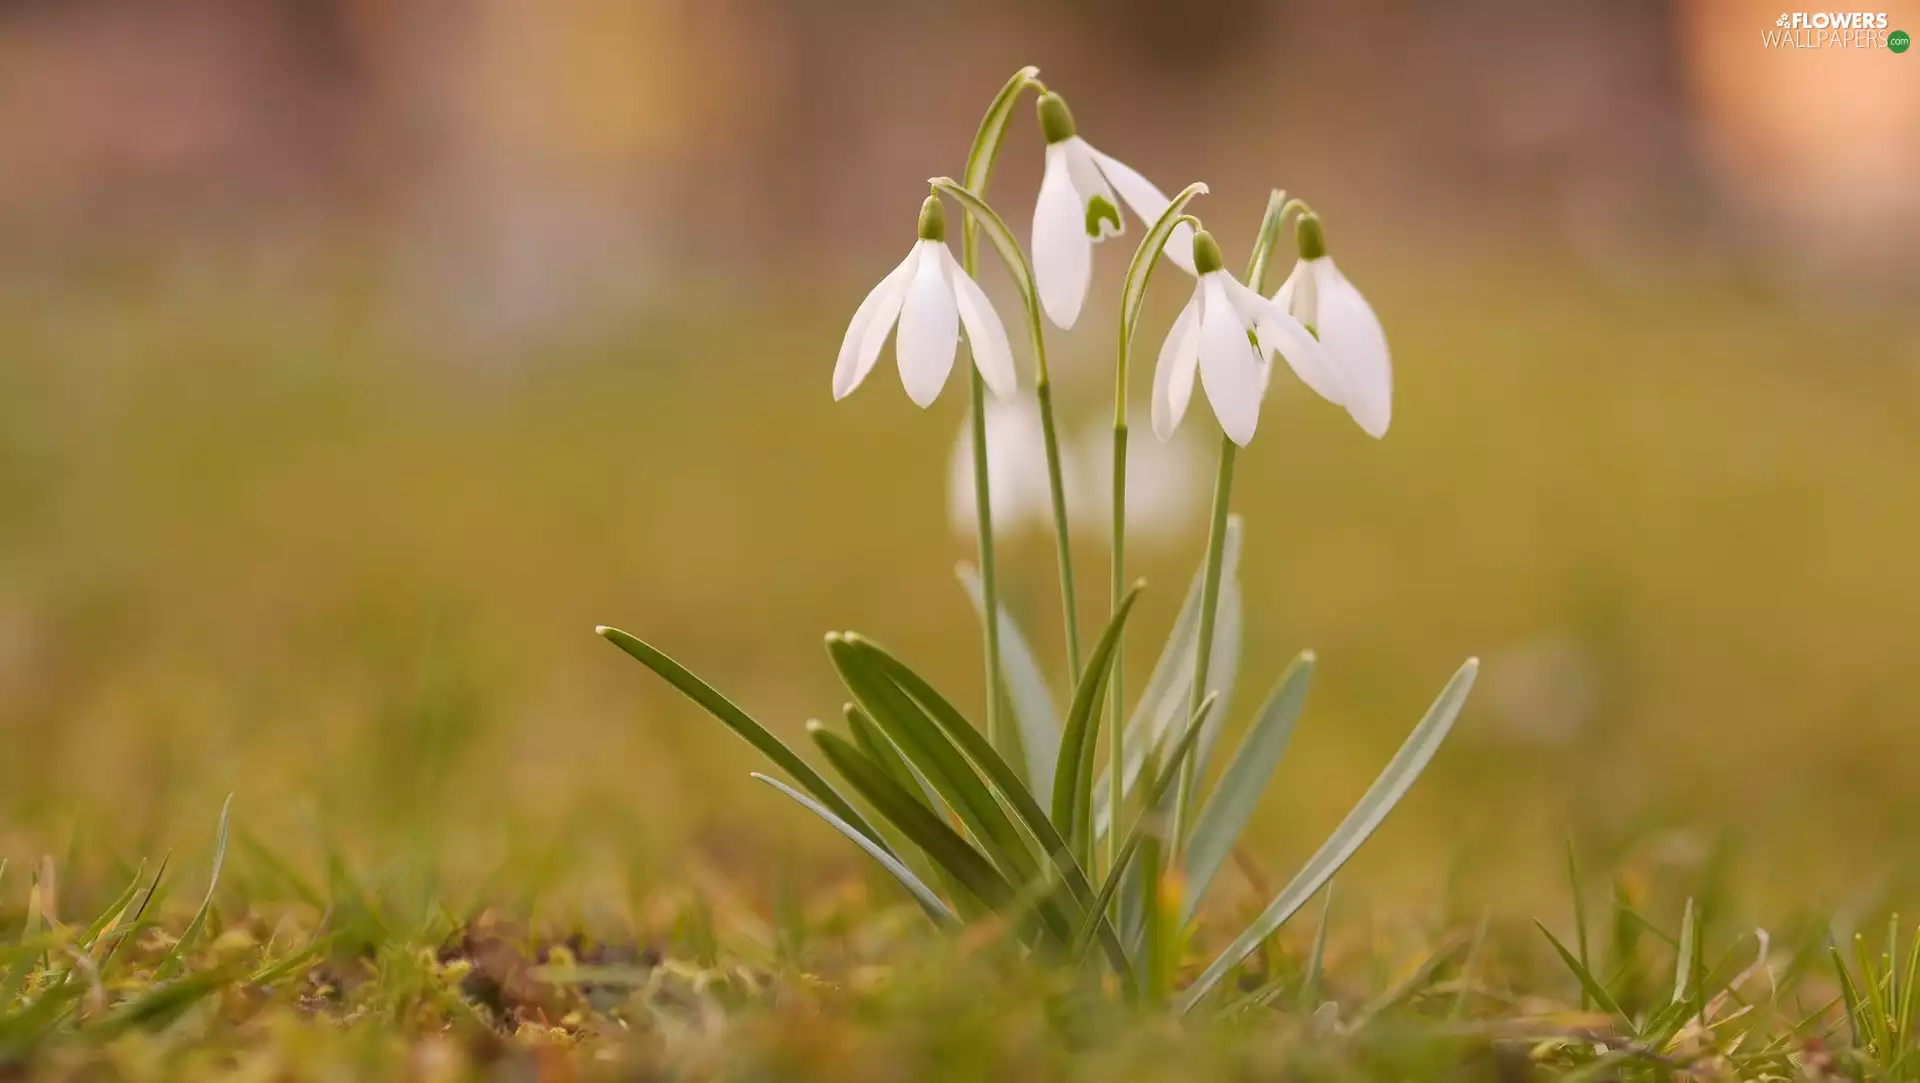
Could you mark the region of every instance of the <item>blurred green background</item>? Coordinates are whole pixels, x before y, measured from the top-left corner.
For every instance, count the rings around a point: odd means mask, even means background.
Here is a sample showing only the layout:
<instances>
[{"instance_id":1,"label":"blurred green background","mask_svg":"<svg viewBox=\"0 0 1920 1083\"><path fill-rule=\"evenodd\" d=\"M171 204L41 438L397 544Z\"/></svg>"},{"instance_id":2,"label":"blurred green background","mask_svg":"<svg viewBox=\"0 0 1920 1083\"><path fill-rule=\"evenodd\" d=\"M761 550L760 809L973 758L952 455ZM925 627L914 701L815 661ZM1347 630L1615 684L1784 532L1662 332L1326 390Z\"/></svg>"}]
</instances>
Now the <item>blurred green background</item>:
<instances>
[{"instance_id":1,"label":"blurred green background","mask_svg":"<svg viewBox=\"0 0 1920 1083\"><path fill-rule=\"evenodd\" d=\"M1911 884L1920 756L1920 354L1911 330L1920 261L1920 61L1879 50L1767 51L1774 10L1735 0L1638 5L1171 4L473 4L453 8L206 1L176 5L0 5L0 856L96 862L202 843L228 791L244 832L303 861L335 843L366 865L425 860L471 886L502 867L537 868L553 891L620 900L695 875L755 886L853 872L859 855L745 778L755 756L591 631L617 623L672 652L790 737L840 704L819 636L854 627L896 647L972 708L980 701L977 633L952 569L973 547L949 525L948 464L965 394L915 410L886 364L849 403L829 401L831 358L862 292L903 254L925 176L957 171L980 110L1013 68L1032 61L1073 104L1084 136L1172 189L1197 178L1213 185L1199 209L1238 261L1272 184L1315 202L1342 264L1386 321L1399 374L1394 430L1379 444L1292 383L1278 390L1238 474L1249 612L1235 727L1301 647L1323 660L1299 739L1261 814L1256 861L1284 871L1339 819L1462 657L1481 655L1484 675L1451 746L1350 874L1387 898L1497 898L1518 909L1557 905L1561 838L1662 863L1701 863L1726 842L1769 902L1837 903ZM1137 686L1202 550L1212 420L1199 411L1154 530L1130 561L1152 584L1128 650ZM1094 300L1075 331L1050 338L1069 427L1097 428L1110 410L1114 304L1131 238L1097 252ZM1049 540L1014 525L1003 539L1008 593L1048 660L1060 656ZM1039 133L1023 107L989 197L1024 236L1038 179ZM1103 532L1081 518L1077 548L1090 623L1106 576ZM1143 334L1149 359L1185 290L1161 275ZM985 281L1010 322L1015 300L997 269Z\"/></svg>"}]
</instances>

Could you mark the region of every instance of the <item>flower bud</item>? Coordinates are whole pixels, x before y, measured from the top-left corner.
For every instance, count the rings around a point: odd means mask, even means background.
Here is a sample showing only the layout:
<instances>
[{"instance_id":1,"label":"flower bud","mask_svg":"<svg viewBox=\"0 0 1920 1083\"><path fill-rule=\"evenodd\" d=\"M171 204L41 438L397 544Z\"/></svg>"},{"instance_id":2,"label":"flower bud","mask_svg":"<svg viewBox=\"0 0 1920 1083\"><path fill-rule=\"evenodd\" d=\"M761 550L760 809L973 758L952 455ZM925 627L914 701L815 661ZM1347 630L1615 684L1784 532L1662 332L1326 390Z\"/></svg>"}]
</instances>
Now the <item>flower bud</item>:
<instances>
[{"instance_id":1,"label":"flower bud","mask_svg":"<svg viewBox=\"0 0 1920 1083\"><path fill-rule=\"evenodd\" d=\"M945 242L946 236L944 206L938 195L930 195L925 200L919 214L918 225L918 239Z\"/></svg>"},{"instance_id":2,"label":"flower bud","mask_svg":"<svg viewBox=\"0 0 1920 1083\"><path fill-rule=\"evenodd\" d=\"M1317 215L1309 211L1301 213L1296 224L1296 239L1299 257L1303 260L1314 260L1324 258L1328 253L1321 221Z\"/></svg>"},{"instance_id":3,"label":"flower bud","mask_svg":"<svg viewBox=\"0 0 1920 1083\"><path fill-rule=\"evenodd\" d=\"M1076 128L1071 114L1064 100L1057 94L1049 92L1039 96L1037 104L1038 116L1046 142L1051 145L1073 138L1076 134Z\"/></svg>"},{"instance_id":4,"label":"flower bud","mask_svg":"<svg viewBox=\"0 0 1920 1083\"><path fill-rule=\"evenodd\" d=\"M1195 230L1193 242L1193 258L1195 274L1204 276L1209 273L1222 270L1224 266L1224 260L1220 249L1210 233L1203 229Z\"/></svg>"}]
</instances>

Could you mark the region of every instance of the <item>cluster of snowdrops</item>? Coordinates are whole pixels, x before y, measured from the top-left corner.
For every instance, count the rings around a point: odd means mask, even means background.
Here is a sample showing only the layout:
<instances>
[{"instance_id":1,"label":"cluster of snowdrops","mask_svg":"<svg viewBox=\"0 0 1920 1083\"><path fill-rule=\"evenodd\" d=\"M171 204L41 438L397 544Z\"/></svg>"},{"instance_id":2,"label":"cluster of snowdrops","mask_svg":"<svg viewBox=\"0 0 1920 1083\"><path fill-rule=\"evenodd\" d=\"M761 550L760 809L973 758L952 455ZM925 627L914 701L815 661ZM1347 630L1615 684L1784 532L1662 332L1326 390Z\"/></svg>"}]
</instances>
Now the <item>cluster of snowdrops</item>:
<instances>
[{"instance_id":1,"label":"cluster of snowdrops","mask_svg":"<svg viewBox=\"0 0 1920 1083\"><path fill-rule=\"evenodd\" d=\"M1304 202L1273 191L1243 276L1227 270L1220 245L1188 207L1207 188L1197 182L1172 195L1080 137L1066 102L1030 68L1017 72L988 107L959 180L936 177L919 213L916 243L854 311L832 375L834 398L849 396L874 370L890 337L907 396L925 408L949 381L963 332L969 348L970 446L980 565L961 574L981 618L985 687L979 724L898 656L859 632L828 633L826 651L849 694L840 728L809 721L809 739L841 780L836 785L741 706L648 642L611 627L599 631L757 748L788 777L756 776L796 801L870 855L939 926L961 927L985 918L1012 930L1025 949L1066 960L1104 959L1105 986L1133 1000L1190 1009L1320 890L1385 817L1439 749L1471 687L1478 663L1463 664L1357 806L1252 924L1177 991L1200 902L1241 836L1296 727L1317 659L1304 650L1283 671L1210 788L1203 786L1239 671L1239 522L1230 512L1235 455L1253 439L1277 356L1316 394L1346 409L1365 432L1382 437L1391 421L1392 373L1386 338L1372 308L1331 259L1321 218ZM1147 285L1162 261L1193 278L1192 294L1159 348L1151 401L1152 428L1163 441L1182 423L1198 380L1221 430L1205 558L1147 679L1129 705L1123 677L1127 621L1142 585L1125 577L1129 370ZM1107 614L1099 636L1085 644L1046 350L1047 325L1071 329L1087 301L1096 245L1125 234L1125 207L1144 227L1120 291L1120 336L1115 366ZM999 601L986 395L1009 401L1021 382L1006 327L976 279L983 235L1006 266L1023 305L1054 535L1067 672L1056 692L1030 642ZM1028 250L985 199L994 164L1026 92L1035 92L1045 163ZM1290 223L1297 261L1271 297L1264 290L1268 264ZM960 256L949 246L948 201L960 210Z\"/></svg>"}]
</instances>

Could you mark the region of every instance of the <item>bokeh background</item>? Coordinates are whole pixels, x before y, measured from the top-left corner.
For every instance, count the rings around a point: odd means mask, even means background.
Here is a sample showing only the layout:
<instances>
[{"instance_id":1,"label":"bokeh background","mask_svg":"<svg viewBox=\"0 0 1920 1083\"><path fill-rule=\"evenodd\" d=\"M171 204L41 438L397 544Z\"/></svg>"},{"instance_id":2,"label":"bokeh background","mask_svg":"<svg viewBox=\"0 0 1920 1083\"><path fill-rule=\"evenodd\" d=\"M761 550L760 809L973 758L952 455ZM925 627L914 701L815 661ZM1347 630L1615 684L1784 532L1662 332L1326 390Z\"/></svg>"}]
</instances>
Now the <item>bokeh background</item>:
<instances>
[{"instance_id":1,"label":"bokeh background","mask_svg":"<svg viewBox=\"0 0 1920 1083\"><path fill-rule=\"evenodd\" d=\"M1780 12L1757 2L977 2L187 0L0 3L0 855L95 864L177 847L199 852L229 791L241 834L299 863L336 848L370 871L423 861L482 895L497 881L617 901L672 883L817 883L856 874L858 854L745 777L754 755L591 631L618 623L674 653L790 737L841 702L819 636L854 627L893 645L971 707L980 702L976 626L952 569L973 547L950 523L949 466L966 396L915 410L886 368L849 402L831 403L827 379L845 322L867 288L904 252L927 175L958 172L981 109L1015 67L1039 63L1090 139L1171 189L1201 178L1214 190L1198 207L1238 261L1272 184L1315 203L1341 261L1387 322L1399 377L1394 431L1381 443L1291 385L1277 392L1239 476L1249 611L1236 728L1299 648L1323 661L1301 734L1262 811L1250 858L1284 872L1341 816L1463 656L1484 657L1483 679L1449 748L1343 882L1403 903L1457 894L1522 908L1559 905L1563 835L1600 860L1741 866L1769 904L1839 904L1906 890L1920 817L1920 343L1920 53L1762 47ZM1136 685L1202 552L1212 424L1202 411L1169 450L1136 428L1152 493L1131 562L1152 584L1130 648ZM1075 331L1050 338L1068 426L1094 442L1110 408L1114 303L1131 240L1099 250L1093 303ZM1005 515L1006 590L1048 660L1061 654L1045 531ZM1040 133L1023 105L989 197L1024 235L1038 181ZM1106 558L1096 511L1076 524L1087 621L1096 621ZM1163 276L1148 306L1149 357L1182 297ZM1883 0L1894 27L1920 31L1915 0ZM997 268L984 278L1010 321L1015 300Z\"/></svg>"}]
</instances>

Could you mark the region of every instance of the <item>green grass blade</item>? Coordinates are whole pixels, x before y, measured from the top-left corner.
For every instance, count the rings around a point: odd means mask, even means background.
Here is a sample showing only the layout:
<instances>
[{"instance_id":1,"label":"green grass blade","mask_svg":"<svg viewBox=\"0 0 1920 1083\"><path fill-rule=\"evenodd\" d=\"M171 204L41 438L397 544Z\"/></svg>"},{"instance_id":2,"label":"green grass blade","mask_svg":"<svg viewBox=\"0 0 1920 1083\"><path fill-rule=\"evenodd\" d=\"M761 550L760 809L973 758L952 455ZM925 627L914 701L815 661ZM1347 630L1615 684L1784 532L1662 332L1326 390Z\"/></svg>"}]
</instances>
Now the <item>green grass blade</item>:
<instances>
[{"instance_id":1,"label":"green grass blade","mask_svg":"<svg viewBox=\"0 0 1920 1083\"><path fill-rule=\"evenodd\" d=\"M1197 651L1197 632L1205 572L1204 562L1195 571L1181 609L1133 709L1125 730L1124 790L1131 793L1145 764L1158 754L1176 725L1187 718L1190 706L1190 690ZM1211 681L1223 695L1208 718L1216 731L1231 705L1231 675L1236 670L1238 638L1236 621L1230 629L1227 617L1240 611L1239 567L1242 532L1239 516L1230 516L1225 544L1216 631L1209 673L1224 678ZM1108 764L1095 785L1095 836L1102 837L1113 828ZM1197 766L1204 766L1205 740Z\"/></svg>"},{"instance_id":2,"label":"green grass blade","mask_svg":"<svg viewBox=\"0 0 1920 1083\"><path fill-rule=\"evenodd\" d=\"M870 664L876 675L891 682L901 692L911 698L996 789L1059 872L1081 915L1086 914L1094 896L1086 873L1071 854L1068 845L1020 777L954 705L903 662L876 643L854 633L843 638L853 650L858 664ZM1102 917L1097 932L1112 967L1125 978L1129 968L1121 943L1102 911L1094 911Z\"/></svg>"},{"instance_id":3,"label":"green grass blade","mask_svg":"<svg viewBox=\"0 0 1920 1083\"><path fill-rule=\"evenodd\" d=\"M1689 897L1686 901L1676 954L1676 962L1672 1004L1685 1004L1689 999L1693 971L1697 965L1696 957L1697 917L1693 899Z\"/></svg>"},{"instance_id":4,"label":"green grass blade","mask_svg":"<svg viewBox=\"0 0 1920 1083\"><path fill-rule=\"evenodd\" d=\"M1586 907L1572 836L1568 834L1565 842L1567 869L1575 928L1575 938L1579 960L1584 967L1591 968ZM1590 1001L1583 987L1580 1004L1582 1010L1588 1009Z\"/></svg>"},{"instance_id":5,"label":"green grass blade","mask_svg":"<svg viewBox=\"0 0 1920 1083\"><path fill-rule=\"evenodd\" d=\"M1020 734L1028 789L1035 793L1051 793L1061 737L1058 711L1043 672L1029 644L1012 615L1001 604L999 629L1002 653L1002 675ZM978 572L963 564L958 570L960 581L981 620L986 620L984 595Z\"/></svg>"},{"instance_id":6,"label":"green grass blade","mask_svg":"<svg viewBox=\"0 0 1920 1083\"><path fill-rule=\"evenodd\" d=\"M145 863L143 859L126 889L73 941L75 946L82 949L90 948L103 935L118 923L118 919L132 901L144 880Z\"/></svg>"},{"instance_id":7,"label":"green grass blade","mask_svg":"<svg viewBox=\"0 0 1920 1083\"><path fill-rule=\"evenodd\" d=\"M892 853L883 837L833 786L782 741L718 691L670 657L627 632L601 625L596 632L643 664L754 747L842 819L860 829L876 845Z\"/></svg>"},{"instance_id":8,"label":"green grass blade","mask_svg":"<svg viewBox=\"0 0 1920 1083\"><path fill-rule=\"evenodd\" d=\"M219 820L209 885L201 905L157 969L158 976L163 979L171 977L180 970L185 952L206 922L214 902L226 855L229 833L229 820L233 797L230 793L224 802Z\"/></svg>"},{"instance_id":9,"label":"green grass blade","mask_svg":"<svg viewBox=\"0 0 1920 1083\"><path fill-rule=\"evenodd\" d=\"M1860 993L1854 983L1852 975L1837 945L1829 944L1829 951L1837 982L1840 987L1852 1041L1855 1046L1861 1046L1867 1037L1864 1027L1865 1020L1862 1010Z\"/></svg>"},{"instance_id":10,"label":"green grass blade","mask_svg":"<svg viewBox=\"0 0 1920 1083\"><path fill-rule=\"evenodd\" d=\"M1127 880L1132 861L1157 816L1156 810L1179 776L1181 766L1196 746L1200 732L1197 725L1190 725L1156 778L1151 781L1142 812L1138 815L1116 854L1114 861L1075 938L1075 955L1083 954L1100 922L1104 920L1121 885ZM1210 695L1200 706L1199 716L1204 716L1217 703L1217 696Z\"/></svg>"},{"instance_id":11,"label":"green grass blade","mask_svg":"<svg viewBox=\"0 0 1920 1083\"><path fill-rule=\"evenodd\" d=\"M1137 601L1142 585L1137 583L1124 596L1096 644L1073 698L1064 726L1052 800L1052 822L1069 843L1083 867L1091 865L1093 844L1092 815L1095 757L1102 702L1118 644L1133 605Z\"/></svg>"},{"instance_id":12,"label":"green grass blade","mask_svg":"<svg viewBox=\"0 0 1920 1083\"><path fill-rule=\"evenodd\" d=\"M1202 899L1240 837L1287 748L1304 704L1316 662L1312 651L1302 652L1287 668L1241 742L1217 786L1207 800L1189 838L1185 865L1186 887L1182 924L1190 923Z\"/></svg>"},{"instance_id":13,"label":"green grass blade","mask_svg":"<svg viewBox=\"0 0 1920 1083\"><path fill-rule=\"evenodd\" d=\"M773 787L813 813L858 846L899 882L937 923L958 926L959 916L930 888L894 856L881 849L861 832L814 799L781 781L760 773L754 773L752 777Z\"/></svg>"},{"instance_id":14,"label":"green grass blade","mask_svg":"<svg viewBox=\"0 0 1920 1083\"><path fill-rule=\"evenodd\" d=\"M1588 967L1584 964L1539 920L1535 918L1535 924L1550 943L1592 1002L1602 1010L1616 1017L1631 1030L1631 1019Z\"/></svg>"},{"instance_id":15,"label":"green grass blade","mask_svg":"<svg viewBox=\"0 0 1920 1083\"><path fill-rule=\"evenodd\" d=\"M1346 862L1383 820L1420 775L1449 732L1471 688L1479 665L1476 659L1469 659L1454 675L1394 757L1343 822L1252 925L1225 950L1179 998L1179 1010L1185 1013L1206 996L1234 967L1286 921Z\"/></svg>"},{"instance_id":16,"label":"green grass blade","mask_svg":"<svg viewBox=\"0 0 1920 1083\"><path fill-rule=\"evenodd\" d=\"M1334 884L1330 880L1324 889L1322 911L1311 946L1302 982L1298 1004L1300 1012L1310 1014L1315 1009L1323 976L1326 948L1330 926L1331 907L1334 895Z\"/></svg>"},{"instance_id":17,"label":"green grass blade","mask_svg":"<svg viewBox=\"0 0 1920 1083\"><path fill-rule=\"evenodd\" d=\"M985 905L996 910L1003 907L1016 895L1012 886L985 856L842 737L829 732L817 731L814 736L819 746L842 777L886 818Z\"/></svg>"}]
</instances>

